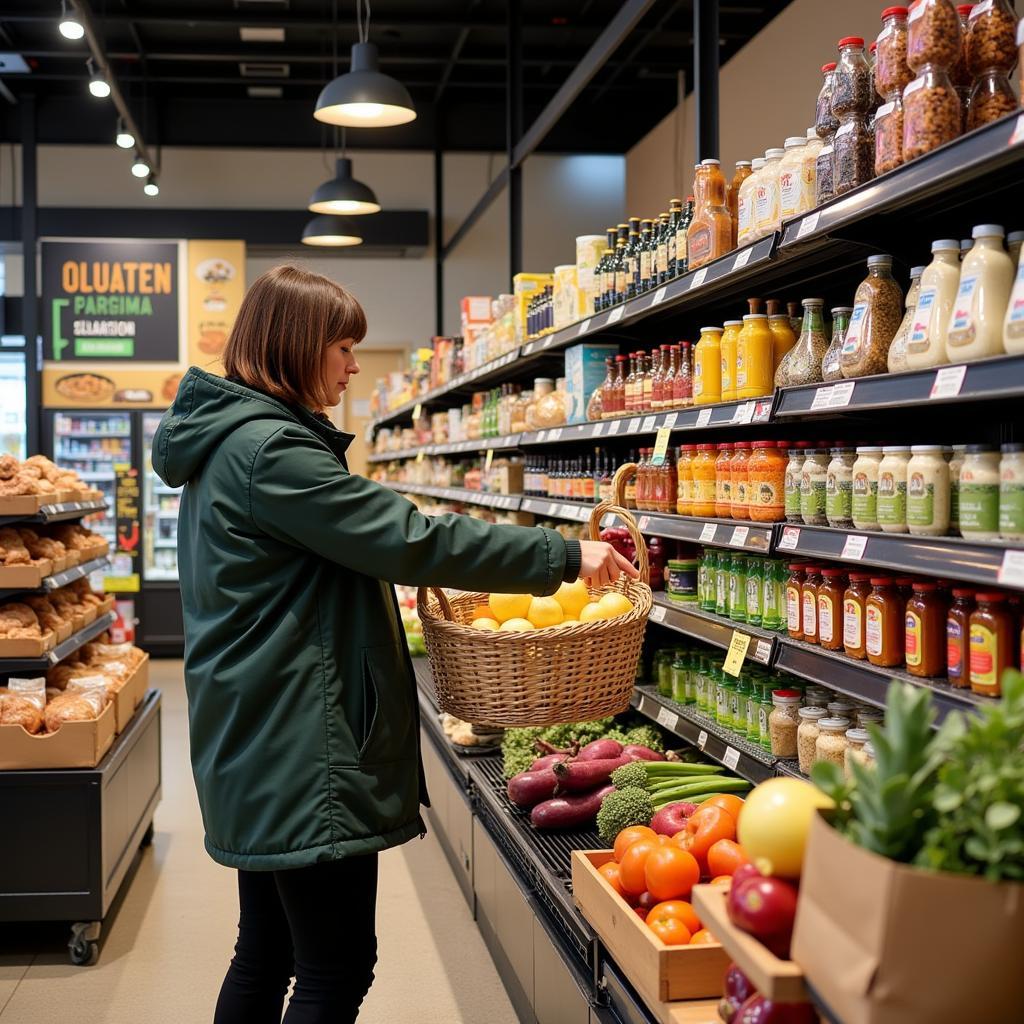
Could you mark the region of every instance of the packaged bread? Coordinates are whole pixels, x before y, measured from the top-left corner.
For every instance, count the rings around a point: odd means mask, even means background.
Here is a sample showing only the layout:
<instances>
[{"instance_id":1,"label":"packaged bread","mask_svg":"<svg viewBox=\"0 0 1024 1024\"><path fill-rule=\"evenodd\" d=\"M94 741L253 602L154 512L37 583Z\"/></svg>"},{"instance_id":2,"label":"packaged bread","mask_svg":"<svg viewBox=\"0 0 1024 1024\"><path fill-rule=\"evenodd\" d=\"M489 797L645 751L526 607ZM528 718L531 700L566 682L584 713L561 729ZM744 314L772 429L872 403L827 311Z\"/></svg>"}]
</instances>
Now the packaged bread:
<instances>
[{"instance_id":1,"label":"packaged bread","mask_svg":"<svg viewBox=\"0 0 1024 1024\"><path fill-rule=\"evenodd\" d=\"M6 688L0 688L0 726L13 725L21 725L27 732L34 734L40 731L44 722L44 711L32 700L25 696L11 692Z\"/></svg>"},{"instance_id":2,"label":"packaged bread","mask_svg":"<svg viewBox=\"0 0 1024 1024\"><path fill-rule=\"evenodd\" d=\"M0 639L13 639L38 638L42 636L39 620L31 607L26 604L18 602L12 602L0 606Z\"/></svg>"},{"instance_id":3,"label":"packaged bread","mask_svg":"<svg viewBox=\"0 0 1024 1024\"><path fill-rule=\"evenodd\" d=\"M51 733L57 732L65 722L94 720L101 714L106 704L107 696L106 684L101 680L97 682L93 676L94 681L88 686L85 681L73 680L64 692L46 705L44 719L47 731Z\"/></svg>"}]
</instances>

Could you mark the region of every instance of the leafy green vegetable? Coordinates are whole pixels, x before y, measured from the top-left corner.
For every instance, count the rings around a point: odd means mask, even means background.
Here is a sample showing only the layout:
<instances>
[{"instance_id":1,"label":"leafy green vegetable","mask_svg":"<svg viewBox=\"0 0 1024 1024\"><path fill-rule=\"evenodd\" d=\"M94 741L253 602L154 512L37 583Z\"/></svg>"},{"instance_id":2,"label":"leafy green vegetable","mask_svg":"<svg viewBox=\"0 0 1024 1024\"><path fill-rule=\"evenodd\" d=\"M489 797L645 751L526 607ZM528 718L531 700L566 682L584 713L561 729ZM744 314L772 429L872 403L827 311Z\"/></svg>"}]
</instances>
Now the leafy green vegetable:
<instances>
[{"instance_id":1,"label":"leafy green vegetable","mask_svg":"<svg viewBox=\"0 0 1024 1024\"><path fill-rule=\"evenodd\" d=\"M634 787L614 790L603 799L597 815L597 826L600 838L610 846L621 830L634 825L649 825L655 811L650 795L645 790Z\"/></svg>"}]
</instances>

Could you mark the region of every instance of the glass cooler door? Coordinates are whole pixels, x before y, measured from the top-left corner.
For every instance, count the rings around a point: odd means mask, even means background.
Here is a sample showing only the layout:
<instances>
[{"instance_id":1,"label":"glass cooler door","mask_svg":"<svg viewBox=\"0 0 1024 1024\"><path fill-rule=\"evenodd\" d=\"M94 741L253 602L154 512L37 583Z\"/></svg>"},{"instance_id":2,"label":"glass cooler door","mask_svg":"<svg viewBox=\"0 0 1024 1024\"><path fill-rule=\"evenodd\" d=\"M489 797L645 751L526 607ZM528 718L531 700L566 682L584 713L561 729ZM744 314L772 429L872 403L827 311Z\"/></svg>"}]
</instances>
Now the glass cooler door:
<instances>
[{"instance_id":1,"label":"glass cooler door","mask_svg":"<svg viewBox=\"0 0 1024 1024\"><path fill-rule=\"evenodd\" d=\"M144 553L143 576L147 582L178 582L176 541L178 507L181 489L167 487L153 471L151 453L153 438L162 415L158 412L142 413L143 496L144 538Z\"/></svg>"}]
</instances>

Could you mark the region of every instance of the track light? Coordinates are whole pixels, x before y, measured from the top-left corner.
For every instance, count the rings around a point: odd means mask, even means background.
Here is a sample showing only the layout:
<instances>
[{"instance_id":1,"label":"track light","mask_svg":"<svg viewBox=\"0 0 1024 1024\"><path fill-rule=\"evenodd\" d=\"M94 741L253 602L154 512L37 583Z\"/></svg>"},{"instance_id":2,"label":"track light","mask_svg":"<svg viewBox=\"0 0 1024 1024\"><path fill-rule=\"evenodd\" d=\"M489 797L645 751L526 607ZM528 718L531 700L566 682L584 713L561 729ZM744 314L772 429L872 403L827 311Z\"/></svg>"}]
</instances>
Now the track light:
<instances>
[{"instance_id":1,"label":"track light","mask_svg":"<svg viewBox=\"0 0 1024 1024\"><path fill-rule=\"evenodd\" d=\"M67 0L62 0L61 7L61 16L58 28L61 35L69 40L76 41L82 39L84 35L84 27L77 19L74 14L69 13Z\"/></svg>"},{"instance_id":2,"label":"track light","mask_svg":"<svg viewBox=\"0 0 1024 1024\"><path fill-rule=\"evenodd\" d=\"M119 118L117 126L116 144L119 148L126 149L130 149L134 148L136 141L134 136L127 128L123 120Z\"/></svg>"},{"instance_id":3,"label":"track light","mask_svg":"<svg viewBox=\"0 0 1024 1024\"><path fill-rule=\"evenodd\" d=\"M150 166L144 161L140 155L136 155L135 160L132 165L131 172L135 176L141 178L145 178L149 176L151 172Z\"/></svg>"},{"instance_id":4,"label":"track light","mask_svg":"<svg viewBox=\"0 0 1024 1024\"><path fill-rule=\"evenodd\" d=\"M337 247L354 246L362 244L363 240L359 235L355 234L352 225L343 217L328 215L319 215L311 219L304 228L302 238L303 244L320 247Z\"/></svg>"},{"instance_id":5,"label":"track light","mask_svg":"<svg viewBox=\"0 0 1024 1024\"><path fill-rule=\"evenodd\" d=\"M151 173L147 180L143 190L146 195L152 197L159 195L159 187L154 176Z\"/></svg>"},{"instance_id":6,"label":"track light","mask_svg":"<svg viewBox=\"0 0 1024 1024\"><path fill-rule=\"evenodd\" d=\"M111 88L109 84L103 75L95 70L91 57L87 62L90 77L89 90L94 97L99 98L106 98L110 96Z\"/></svg>"},{"instance_id":7,"label":"track light","mask_svg":"<svg viewBox=\"0 0 1024 1024\"><path fill-rule=\"evenodd\" d=\"M308 209L313 213L360 215L380 212L381 207L372 189L352 177L352 159L342 157L336 160L336 176L318 187L310 199Z\"/></svg>"}]
</instances>

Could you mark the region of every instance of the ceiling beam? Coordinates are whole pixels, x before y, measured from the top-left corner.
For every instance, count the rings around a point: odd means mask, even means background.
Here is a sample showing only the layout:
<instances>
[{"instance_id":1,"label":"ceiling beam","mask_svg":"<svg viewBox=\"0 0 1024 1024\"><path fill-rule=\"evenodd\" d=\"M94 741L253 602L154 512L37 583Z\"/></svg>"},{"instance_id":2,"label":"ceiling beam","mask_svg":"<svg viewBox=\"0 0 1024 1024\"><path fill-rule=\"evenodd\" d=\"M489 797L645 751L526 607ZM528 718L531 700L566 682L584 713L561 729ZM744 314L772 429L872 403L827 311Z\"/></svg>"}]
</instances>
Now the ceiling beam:
<instances>
[{"instance_id":1,"label":"ceiling beam","mask_svg":"<svg viewBox=\"0 0 1024 1024\"><path fill-rule=\"evenodd\" d=\"M590 102L596 103L619 76L625 68L629 66L645 47L649 43L662 32L665 24L681 5L682 0L673 0L658 20L655 25L642 34L639 40L631 47L624 60L617 63L603 83L597 89L590 98Z\"/></svg>"}]
</instances>

